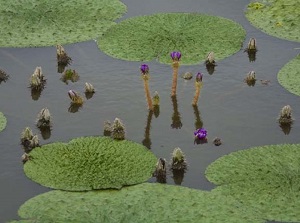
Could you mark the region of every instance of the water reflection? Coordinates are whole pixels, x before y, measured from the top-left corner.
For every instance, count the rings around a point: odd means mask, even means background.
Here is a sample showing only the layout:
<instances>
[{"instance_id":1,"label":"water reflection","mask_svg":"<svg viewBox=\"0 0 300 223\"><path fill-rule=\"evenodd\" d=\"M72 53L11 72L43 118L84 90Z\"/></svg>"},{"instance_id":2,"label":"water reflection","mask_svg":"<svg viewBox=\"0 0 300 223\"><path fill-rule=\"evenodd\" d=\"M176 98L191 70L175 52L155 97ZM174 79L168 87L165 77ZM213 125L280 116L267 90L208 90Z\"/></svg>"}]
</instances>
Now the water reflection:
<instances>
[{"instance_id":1,"label":"water reflection","mask_svg":"<svg viewBox=\"0 0 300 223\"><path fill-rule=\"evenodd\" d=\"M32 88L31 90L31 94L32 100L36 101L40 98L41 94L41 93L43 89L36 89Z\"/></svg>"},{"instance_id":2,"label":"water reflection","mask_svg":"<svg viewBox=\"0 0 300 223\"><path fill-rule=\"evenodd\" d=\"M91 99L95 93L96 92L85 92L85 96L87 100Z\"/></svg>"},{"instance_id":3,"label":"water reflection","mask_svg":"<svg viewBox=\"0 0 300 223\"><path fill-rule=\"evenodd\" d=\"M145 129L144 138L142 142L142 144L148 148L149 149L151 149L151 143L152 145L151 141L150 136L151 123L154 112L154 111L149 110L147 118L146 126Z\"/></svg>"},{"instance_id":4,"label":"water reflection","mask_svg":"<svg viewBox=\"0 0 300 223\"><path fill-rule=\"evenodd\" d=\"M5 74L7 73L1 69L0 70L0 85L2 82L6 82L8 80L9 76L10 75Z\"/></svg>"},{"instance_id":5,"label":"water reflection","mask_svg":"<svg viewBox=\"0 0 300 223\"><path fill-rule=\"evenodd\" d=\"M181 117L179 112L178 109L177 96L175 95L173 96L171 96L172 101L173 109L172 121L171 128L180 129L182 126Z\"/></svg>"},{"instance_id":6,"label":"water reflection","mask_svg":"<svg viewBox=\"0 0 300 223\"><path fill-rule=\"evenodd\" d=\"M180 170L173 169L172 171L173 175L172 177L173 179L175 184L177 185L181 185L183 181L185 172L186 171L182 169Z\"/></svg>"},{"instance_id":7,"label":"water reflection","mask_svg":"<svg viewBox=\"0 0 300 223\"><path fill-rule=\"evenodd\" d=\"M195 117L195 121L194 126L195 124L195 130L201 128L202 128L203 124L202 119L201 119L199 110L197 105L192 105L193 107L193 109Z\"/></svg>"},{"instance_id":8,"label":"water reflection","mask_svg":"<svg viewBox=\"0 0 300 223\"><path fill-rule=\"evenodd\" d=\"M58 63L57 66L57 71L58 73L62 73L66 70L64 69L69 65L65 65Z\"/></svg>"},{"instance_id":9,"label":"water reflection","mask_svg":"<svg viewBox=\"0 0 300 223\"><path fill-rule=\"evenodd\" d=\"M256 59L256 51L247 51L248 56L249 60L249 62L254 62Z\"/></svg>"},{"instance_id":10,"label":"water reflection","mask_svg":"<svg viewBox=\"0 0 300 223\"><path fill-rule=\"evenodd\" d=\"M292 128L292 123L280 123L279 125L284 134L287 135L289 134Z\"/></svg>"},{"instance_id":11,"label":"water reflection","mask_svg":"<svg viewBox=\"0 0 300 223\"><path fill-rule=\"evenodd\" d=\"M207 72L211 75L214 73L215 69L215 65L213 65L207 64L206 67Z\"/></svg>"},{"instance_id":12,"label":"water reflection","mask_svg":"<svg viewBox=\"0 0 300 223\"><path fill-rule=\"evenodd\" d=\"M68 112L73 113L75 113L79 111L79 110L82 106L82 104L72 103L70 103L70 105L68 109Z\"/></svg>"},{"instance_id":13,"label":"water reflection","mask_svg":"<svg viewBox=\"0 0 300 223\"><path fill-rule=\"evenodd\" d=\"M42 138L45 140L49 139L51 136L51 129L48 125L47 127L41 127L39 128Z\"/></svg>"}]
</instances>

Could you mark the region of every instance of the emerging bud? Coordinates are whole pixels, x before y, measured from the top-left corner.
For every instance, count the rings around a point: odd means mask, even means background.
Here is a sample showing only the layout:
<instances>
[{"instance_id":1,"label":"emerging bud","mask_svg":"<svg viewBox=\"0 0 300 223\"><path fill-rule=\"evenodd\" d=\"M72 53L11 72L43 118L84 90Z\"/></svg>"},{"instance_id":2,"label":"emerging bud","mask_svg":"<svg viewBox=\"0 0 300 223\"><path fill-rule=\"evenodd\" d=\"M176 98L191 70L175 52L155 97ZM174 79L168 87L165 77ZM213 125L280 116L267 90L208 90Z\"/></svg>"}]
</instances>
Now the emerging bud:
<instances>
[{"instance_id":1,"label":"emerging bud","mask_svg":"<svg viewBox=\"0 0 300 223\"><path fill-rule=\"evenodd\" d=\"M35 71L34 72L31 76L30 81L30 87L35 90L42 90L44 88L46 81L46 79L45 79L43 74L42 73L41 67L36 67Z\"/></svg>"},{"instance_id":2,"label":"emerging bud","mask_svg":"<svg viewBox=\"0 0 300 223\"><path fill-rule=\"evenodd\" d=\"M181 55L181 53L177 51L174 51L170 53L170 55L173 61L180 61Z\"/></svg>"},{"instance_id":3,"label":"emerging bud","mask_svg":"<svg viewBox=\"0 0 300 223\"><path fill-rule=\"evenodd\" d=\"M185 170L187 168L187 164L184 153L183 154L182 150L178 147L174 149L172 154L171 167L174 170Z\"/></svg>"},{"instance_id":4,"label":"emerging bud","mask_svg":"<svg viewBox=\"0 0 300 223\"><path fill-rule=\"evenodd\" d=\"M78 73L77 74L76 70L72 69L74 70L70 69L69 69L65 70L65 71L60 79L61 80L65 83L68 84L69 79L72 83L73 81L73 83L78 81L80 77Z\"/></svg>"},{"instance_id":5,"label":"emerging bud","mask_svg":"<svg viewBox=\"0 0 300 223\"><path fill-rule=\"evenodd\" d=\"M104 136L111 136L112 130L112 125L110 121L108 120L104 122Z\"/></svg>"},{"instance_id":6,"label":"emerging bud","mask_svg":"<svg viewBox=\"0 0 300 223\"><path fill-rule=\"evenodd\" d=\"M28 127L27 127L22 131L21 136L21 141L22 143L27 140L31 140L33 138L33 134L31 129Z\"/></svg>"},{"instance_id":7,"label":"emerging bud","mask_svg":"<svg viewBox=\"0 0 300 223\"><path fill-rule=\"evenodd\" d=\"M72 60L67 54L64 49L61 45L58 45L56 46L57 60L59 67L60 65L65 66L69 65L72 61Z\"/></svg>"},{"instance_id":8,"label":"emerging bud","mask_svg":"<svg viewBox=\"0 0 300 223\"><path fill-rule=\"evenodd\" d=\"M256 75L255 71L250 71L247 75L244 81L245 82L249 85L247 86L254 86L256 82Z\"/></svg>"},{"instance_id":9,"label":"emerging bud","mask_svg":"<svg viewBox=\"0 0 300 223\"><path fill-rule=\"evenodd\" d=\"M116 140L124 140L125 138L125 127L121 120L119 118L115 118L115 119L112 126L112 138Z\"/></svg>"},{"instance_id":10,"label":"emerging bud","mask_svg":"<svg viewBox=\"0 0 300 223\"><path fill-rule=\"evenodd\" d=\"M72 103L80 105L84 104L83 103L83 99L78 93L73 90L69 90L68 93L69 96L72 102Z\"/></svg>"},{"instance_id":11,"label":"emerging bud","mask_svg":"<svg viewBox=\"0 0 300 223\"><path fill-rule=\"evenodd\" d=\"M207 135L207 131L203 128L199 128L201 129L197 129L194 133L194 134L198 139L203 140L201 139L206 139Z\"/></svg>"},{"instance_id":12,"label":"emerging bud","mask_svg":"<svg viewBox=\"0 0 300 223\"><path fill-rule=\"evenodd\" d=\"M196 76L196 82L202 82L203 74L199 72L198 72Z\"/></svg>"},{"instance_id":13,"label":"emerging bud","mask_svg":"<svg viewBox=\"0 0 300 223\"><path fill-rule=\"evenodd\" d=\"M28 160L30 160L30 155L26 153L24 153L21 158L24 165Z\"/></svg>"},{"instance_id":14,"label":"emerging bud","mask_svg":"<svg viewBox=\"0 0 300 223\"><path fill-rule=\"evenodd\" d=\"M278 120L280 124L291 124L293 122L292 113L292 109L290 105L287 105L285 106L281 109L280 114Z\"/></svg>"},{"instance_id":15,"label":"emerging bud","mask_svg":"<svg viewBox=\"0 0 300 223\"><path fill-rule=\"evenodd\" d=\"M166 183L166 160L163 158L159 158L156 164L156 169L153 175L156 177L157 181L157 182L162 183Z\"/></svg>"},{"instance_id":16,"label":"emerging bud","mask_svg":"<svg viewBox=\"0 0 300 223\"><path fill-rule=\"evenodd\" d=\"M220 138L216 137L215 137L213 141L213 144L216 146L220 146L222 143Z\"/></svg>"},{"instance_id":17,"label":"emerging bud","mask_svg":"<svg viewBox=\"0 0 300 223\"><path fill-rule=\"evenodd\" d=\"M256 51L257 50L256 43L256 39L255 38L251 38L248 43L248 45L247 50L250 51Z\"/></svg>"},{"instance_id":18,"label":"emerging bud","mask_svg":"<svg viewBox=\"0 0 300 223\"><path fill-rule=\"evenodd\" d=\"M32 148L32 149L39 146L39 139L37 135L34 135L30 141L30 148Z\"/></svg>"},{"instance_id":19,"label":"emerging bud","mask_svg":"<svg viewBox=\"0 0 300 223\"><path fill-rule=\"evenodd\" d=\"M205 62L207 66L215 66L215 63L214 52L210 52L207 57Z\"/></svg>"},{"instance_id":20,"label":"emerging bud","mask_svg":"<svg viewBox=\"0 0 300 223\"><path fill-rule=\"evenodd\" d=\"M90 93L94 93L95 91L95 90L92 84L86 82L85 85L85 92Z\"/></svg>"},{"instance_id":21,"label":"emerging bud","mask_svg":"<svg viewBox=\"0 0 300 223\"><path fill-rule=\"evenodd\" d=\"M149 74L149 66L147 64L143 64L140 66L140 70L142 75L146 75Z\"/></svg>"},{"instance_id":22,"label":"emerging bud","mask_svg":"<svg viewBox=\"0 0 300 223\"><path fill-rule=\"evenodd\" d=\"M44 76L42 72L42 68L40 67L36 67L35 72L34 70L34 74L41 80L41 83L44 79Z\"/></svg>"},{"instance_id":23,"label":"emerging bud","mask_svg":"<svg viewBox=\"0 0 300 223\"><path fill-rule=\"evenodd\" d=\"M43 108L39 113L37 117L37 127L40 128L47 127L51 127L52 125L51 120L51 116L49 110L47 108Z\"/></svg>"},{"instance_id":24,"label":"emerging bud","mask_svg":"<svg viewBox=\"0 0 300 223\"><path fill-rule=\"evenodd\" d=\"M7 73L1 69L0 70L0 85L2 81L5 82L8 80L9 76L10 75L5 74Z\"/></svg>"},{"instance_id":25,"label":"emerging bud","mask_svg":"<svg viewBox=\"0 0 300 223\"><path fill-rule=\"evenodd\" d=\"M159 95L157 91L154 92L153 100L152 98L153 104L154 106L158 106L160 103L160 99Z\"/></svg>"}]
</instances>

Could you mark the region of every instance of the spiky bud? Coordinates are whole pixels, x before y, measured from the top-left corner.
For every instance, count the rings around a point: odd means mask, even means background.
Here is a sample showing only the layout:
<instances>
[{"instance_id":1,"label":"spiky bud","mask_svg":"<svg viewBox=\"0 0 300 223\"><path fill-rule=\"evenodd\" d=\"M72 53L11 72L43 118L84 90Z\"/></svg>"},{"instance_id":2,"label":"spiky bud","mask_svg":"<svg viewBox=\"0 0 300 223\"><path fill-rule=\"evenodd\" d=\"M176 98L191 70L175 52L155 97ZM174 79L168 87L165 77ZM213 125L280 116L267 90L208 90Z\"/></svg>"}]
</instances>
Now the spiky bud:
<instances>
[{"instance_id":1,"label":"spiky bud","mask_svg":"<svg viewBox=\"0 0 300 223\"><path fill-rule=\"evenodd\" d=\"M179 170L181 169L185 169L187 168L187 164L184 153L183 154L182 150L178 147L174 149L172 154L171 167L173 169Z\"/></svg>"},{"instance_id":2,"label":"spiky bud","mask_svg":"<svg viewBox=\"0 0 300 223\"><path fill-rule=\"evenodd\" d=\"M256 82L256 75L255 71L250 71L246 76L245 80L244 81L250 86L254 86Z\"/></svg>"},{"instance_id":3,"label":"spiky bud","mask_svg":"<svg viewBox=\"0 0 300 223\"><path fill-rule=\"evenodd\" d=\"M112 130L112 125L110 121L109 120L105 120L107 121L104 121L104 136L111 136Z\"/></svg>"},{"instance_id":4,"label":"spiky bud","mask_svg":"<svg viewBox=\"0 0 300 223\"><path fill-rule=\"evenodd\" d=\"M21 142L23 142L27 140L31 140L33 138L33 134L31 129L28 127L27 127L22 131L21 136Z\"/></svg>"},{"instance_id":5,"label":"spiky bud","mask_svg":"<svg viewBox=\"0 0 300 223\"><path fill-rule=\"evenodd\" d=\"M49 110L47 108L43 108L38 114L36 123L38 128L46 127L50 127L52 126L51 117Z\"/></svg>"},{"instance_id":6,"label":"spiky bud","mask_svg":"<svg viewBox=\"0 0 300 223\"><path fill-rule=\"evenodd\" d=\"M21 158L24 165L28 160L30 160L30 155L26 153L24 153Z\"/></svg>"},{"instance_id":7,"label":"spiky bud","mask_svg":"<svg viewBox=\"0 0 300 223\"><path fill-rule=\"evenodd\" d=\"M159 95L157 91L154 92L153 100L152 98L153 104L154 106L158 106L160 103L160 99Z\"/></svg>"},{"instance_id":8,"label":"spiky bud","mask_svg":"<svg viewBox=\"0 0 300 223\"><path fill-rule=\"evenodd\" d=\"M83 104L83 99L78 93L73 90L69 90L68 93L70 100L71 98L72 103L80 105Z\"/></svg>"},{"instance_id":9,"label":"spiky bud","mask_svg":"<svg viewBox=\"0 0 300 223\"><path fill-rule=\"evenodd\" d=\"M256 51L257 49L256 43L256 39L254 38L250 38L250 41L249 39L247 50L250 51Z\"/></svg>"},{"instance_id":10,"label":"spiky bud","mask_svg":"<svg viewBox=\"0 0 300 223\"><path fill-rule=\"evenodd\" d=\"M214 52L209 52L209 54L208 54L205 62L207 66L211 65L209 66L215 66L215 61Z\"/></svg>"},{"instance_id":11,"label":"spiky bud","mask_svg":"<svg viewBox=\"0 0 300 223\"><path fill-rule=\"evenodd\" d=\"M165 159L163 158L159 158L156 164L156 168L154 174L152 174L156 177L157 181L157 182L162 183L166 183L166 177L167 173L166 169L167 163Z\"/></svg>"},{"instance_id":12,"label":"spiky bud","mask_svg":"<svg viewBox=\"0 0 300 223\"><path fill-rule=\"evenodd\" d=\"M92 84L91 84L87 82L85 84L85 92L90 93L94 93L95 91L95 90Z\"/></svg>"},{"instance_id":13,"label":"spiky bud","mask_svg":"<svg viewBox=\"0 0 300 223\"><path fill-rule=\"evenodd\" d=\"M278 120L280 124L291 124L293 122L292 113L292 109L290 105L287 105L285 106L281 109L280 114Z\"/></svg>"},{"instance_id":14,"label":"spiky bud","mask_svg":"<svg viewBox=\"0 0 300 223\"><path fill-rule=\"evenodd\" d=\"M69 65L72 61L72 60L67 54L65 50L61 45L57 45L56 47L57 59L58 65L62 65L65 66Z\"/></svg>"},{"instance_id":15,"label":"spiky bud","mask_svg":"<svg viewBox=\"0 0 300 223\"><path fill-rule=\"evenodd\" d=\"M124 140L125 138L125 127L121 120L119 118L115 118L115 119L112 126L112 138L116 140Z\"/></svg>"},{"instance_id":16,"label":"spiky bud","mask_svg":"<svg viewBox=\"0 0 300 223\"><path fill-rule=\"evenodd\" d=\"M34 148L39 146L39 139L37 135L34 135L30 141L30 146L29 147L33 149Z\"/></svg>"}]
</instances>

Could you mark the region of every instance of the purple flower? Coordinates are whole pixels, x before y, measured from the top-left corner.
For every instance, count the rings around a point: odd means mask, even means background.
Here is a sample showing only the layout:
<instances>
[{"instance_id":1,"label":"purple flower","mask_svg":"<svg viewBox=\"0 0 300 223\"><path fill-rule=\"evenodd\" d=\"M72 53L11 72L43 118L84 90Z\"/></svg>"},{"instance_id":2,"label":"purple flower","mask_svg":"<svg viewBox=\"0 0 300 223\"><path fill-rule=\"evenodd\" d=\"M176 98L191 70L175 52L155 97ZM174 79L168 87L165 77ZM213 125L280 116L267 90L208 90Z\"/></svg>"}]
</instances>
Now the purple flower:
<instances>
[{"instance_id":1,"label":"purple flower","mask_svg":"<svg viewBox=\"0 0 300 223\"><path fill-rule=\"evenodd\" d=\"M148 74L149 70L149 66L147 64L143 64L140 66L140 70L143 75Z\"/></svg>"},{"instance_id":2,"label":"purple flower","mask_svg":"<svg viewBox=\"0 0 300 223\"><path fill-rule=\"evenodd\" d=\"M198 72L196 76L196 81L198 82L202 82L203 75L201 74L203 73Z\"/></svg>"},{"instance_id":3,"label":"purple flower","mask_svg":"<svg viewBox=\"0 0 300 223\"><path fill-rule=\"evenodd\" d=\"M197 129L194 133L195 136L199 139L206 139L207 133L207 131L203 128L199 128L201 129Z\"/></svg>"},{"instance_id":4,"label":"purple flower","mask_svg":"<svg viewBox=\"0 0 300 223\"><path fill-rule=\"evenodd\" d=\"M170 55L173 61L179 61L181 57L181 53L179 52L173 51L175 52L171 52Z\"/></svg>"}]
</instances>

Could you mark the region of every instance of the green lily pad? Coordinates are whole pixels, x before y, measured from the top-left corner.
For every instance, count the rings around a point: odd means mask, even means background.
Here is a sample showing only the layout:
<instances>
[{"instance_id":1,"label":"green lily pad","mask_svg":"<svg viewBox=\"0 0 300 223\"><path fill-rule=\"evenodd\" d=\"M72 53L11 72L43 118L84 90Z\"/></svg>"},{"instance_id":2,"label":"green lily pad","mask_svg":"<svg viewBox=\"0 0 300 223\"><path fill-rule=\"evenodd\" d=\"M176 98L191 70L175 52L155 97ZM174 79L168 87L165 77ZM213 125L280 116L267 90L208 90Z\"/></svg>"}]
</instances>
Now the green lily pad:
<instances>
[{"instance_id":1,"label":"green lily pad","mask_svg":"<svg viewBox=\"0 0 300 223\"><path fill-rule=\"evenodd\" d=\"M68 192L56 190L39 195L29 200L22 205L18 212L21 218L26 219L35 219L35 222L79 222L92 223L99 222L108 223L131 222L143 222L147 223L162 222L192 222L213 222L248 223L264 222L260 217L249 208L229 197L228 200L226 197L208 192L171 185L145 183L137 185L123 188L119 191L113 190L94 191L84 192Z\"/></svg>"},{"instance_id":2,"label":"green lily pad","mask_svg":"<svg viewBox=\"0 0 300 223\"><path fill-rule=\"evenodd\" d=\"M118 0L71 0L67 1L51 0L24 0L20 1L16 0L0 0L0 22L1 26L0 35L0 47L24 47L47 46L79 42L97 38L99 36L111 26L115 24L113 21L123 15L127 10L125 5Z\"/></svg>"},{"instance_id":3,"label":"green lily pad","mask_svg":"<svg viewBox=\"0 0 300 223\"><path fill-rule=\"evenodd\" d=\"M299 0L258 0L260 1L253 2L249 4L246 12L246 16L252 25L258 28L270 35L280 38L286 39L294 41L300 41L300 35L299 37L300 29L300 19Z\"/></svg>"},{"instance_id":4,"label":"green lily pad","mask_svg":"<svg viewBox=\"0 0 300 223\"><path fill-rule=\"evenodd\" d=\"M279 83L290 92L296 95L300 96L300 55L298 55L298 56L286 64L279 72L277 76Z\"/></svg>"},{"instance_id":5,"label":"green lily pad","mask_svg":"<svg viewBox=\"0 0 300 223\"><path fill-rule=\"evenodd\" d=\"M216 60L220 60L233 54L240 50L243 41L245 37L245 31L242 26L235 22L224 18L202 14L192 13L161 13L151 15L134 17L125 20L110 28L103 36L98 39L98 47L107 54L115 58L133 61L149 61L155 59L162 63L171 63L170 52L175 51L180 51L182 55L181 64L196 64L205 60L207 55L210 51L214 52Z\"/></svg>"},{"instance_id":6,"label":"green lily pad","mask_svg":"<svg viewBox=\"0 0 300 223\"><path fill-rule=\"evenodd\" d=\"M232 197L240 201L245 205L256 209L261 213L265 219L286 222L300 222L300 167L299 163L300 151L300 144L283 144L281 145L272 145L253 148L232 153L218 159L209 166L206 171L206 175L209 181L219 185L213 192Z\"/></svg>"},{"instance_id":7,"label":"green lily pad","mask_svg":"<svg viewBox=\"0 0 300 223\"><path fill-rule=\"evenodd\" d=\"M61 142L44 145L30 152L30 159L25 163L24 168L25 173L29 178L38 183L45 186L56 189L60 189L74 191L82 191L96 189L116 188L119 189L125 185L131 185L141 183L147 181L152 175L155 169L157 158L147 148L140 144L126 140L119 141L106 137L82 137L71 140L69 143L61 143Z\"/></svg>"},{"instance_id":8,"label":"green lily pad","mask_svg":"<svg viewBox=\"0 0 300 223\"><path fill-rule=\"evenodd\" d=\"M0 132L4 130L6 126L7 122L7 120L3 113L1 111L0 113Z\"/></svg>"}]
</instances>

